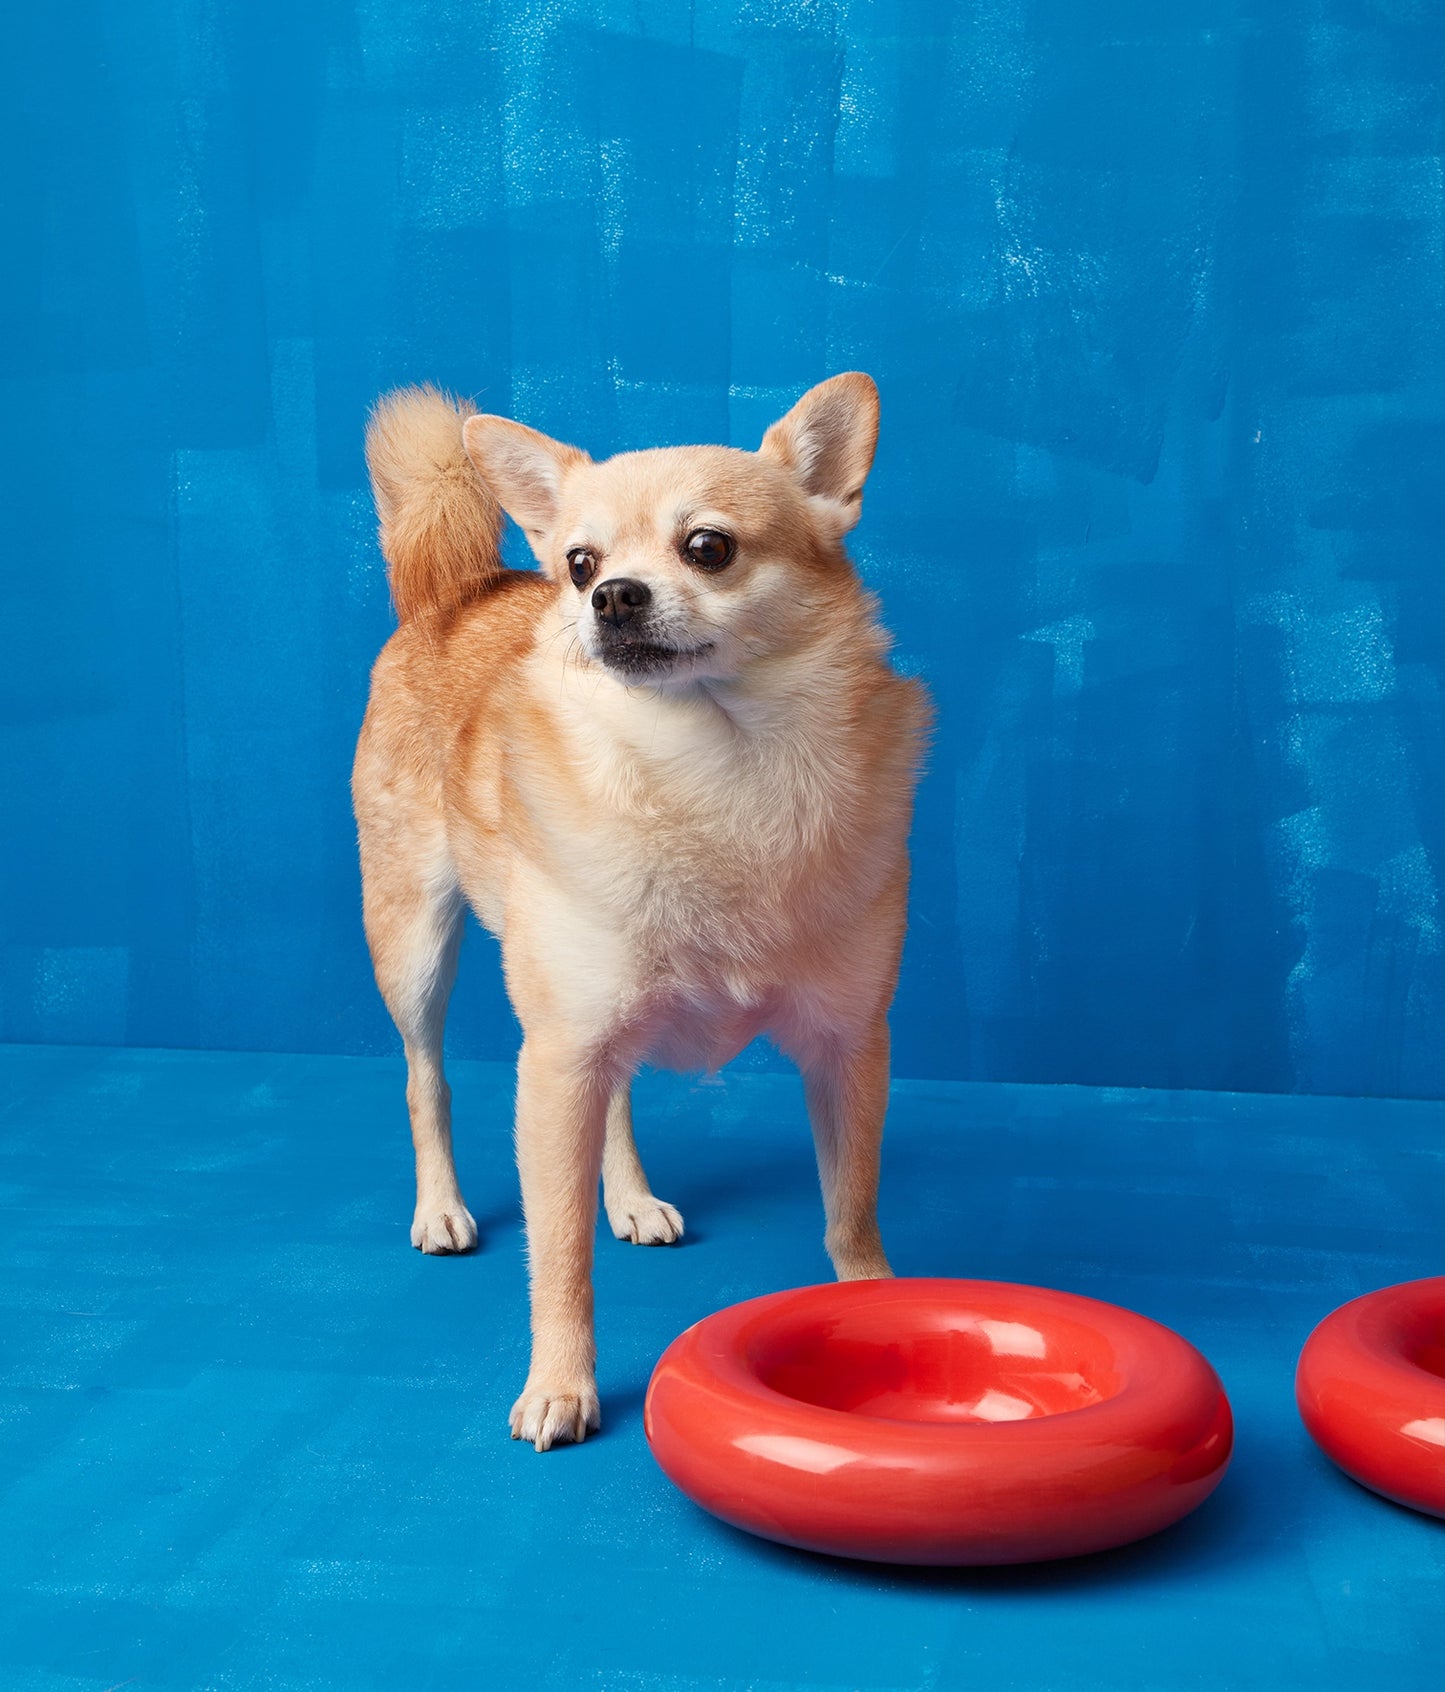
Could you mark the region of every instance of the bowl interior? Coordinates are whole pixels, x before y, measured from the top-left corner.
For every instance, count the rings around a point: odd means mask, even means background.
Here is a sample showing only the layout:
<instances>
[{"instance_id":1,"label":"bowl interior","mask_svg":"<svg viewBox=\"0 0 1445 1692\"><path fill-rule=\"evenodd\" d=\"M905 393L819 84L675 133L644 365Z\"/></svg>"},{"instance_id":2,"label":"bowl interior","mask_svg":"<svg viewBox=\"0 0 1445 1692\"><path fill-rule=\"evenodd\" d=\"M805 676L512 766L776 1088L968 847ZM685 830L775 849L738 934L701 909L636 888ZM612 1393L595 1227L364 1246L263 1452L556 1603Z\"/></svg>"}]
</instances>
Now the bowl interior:
<instances>
[{"instance_id":1,"label":"bowl interior","mask_svg":"<svg viewBox=\"0 0 1445 1692\"><path fill-rule=\"evenodd\" d=\"M893 1303L859 1307L823 1321L788 1320L759 1336L750 1347L750 1363L763 1384L786 1396L824 1408L908 1421L982 1423L1017 1421L1071 1412L1108 1399L1121 1390L1122 1380L1110 1338L1078 1318L1010 1310L1007 1315L975 1308L918 1308Z\"/></svg>"},{"instance_id":2,"label":"bowl interior","mask_svg":"<svg viewBox=\"0 0 1445 1692\"><path fill-rule=\"evenodd\" d=\"M1445 1307L1440 1310L1426 1312L1407 1324L1400 1336L1399 1350L1404 1359L1418 1368L1440 1379L1445 1379Z\"/></svg>"}]
</instances>

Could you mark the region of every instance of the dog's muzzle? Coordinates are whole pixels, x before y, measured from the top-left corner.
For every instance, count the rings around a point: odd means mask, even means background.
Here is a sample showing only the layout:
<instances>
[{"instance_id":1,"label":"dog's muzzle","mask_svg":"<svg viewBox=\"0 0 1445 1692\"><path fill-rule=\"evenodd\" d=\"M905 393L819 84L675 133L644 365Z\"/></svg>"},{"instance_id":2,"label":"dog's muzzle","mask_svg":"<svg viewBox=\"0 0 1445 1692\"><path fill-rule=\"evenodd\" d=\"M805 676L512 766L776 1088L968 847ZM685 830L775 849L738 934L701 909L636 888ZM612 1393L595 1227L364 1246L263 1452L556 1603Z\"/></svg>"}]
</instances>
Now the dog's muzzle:
<instances>
[{"instance_id":1,"label":"dog's muzzle","mask_svg":"<svg viewBox=\"0 0 1445 1692\"><path fill-rule=\"evenodd\" d=\"M658 636L653 615L653 596L646 584L631 578L610 578L593 589L590 601L596 621L599 657L607 667L623 677L636 679L660 675L684 659L694 658L711 645L680 647Z\"/></svg>"}]
</instances>

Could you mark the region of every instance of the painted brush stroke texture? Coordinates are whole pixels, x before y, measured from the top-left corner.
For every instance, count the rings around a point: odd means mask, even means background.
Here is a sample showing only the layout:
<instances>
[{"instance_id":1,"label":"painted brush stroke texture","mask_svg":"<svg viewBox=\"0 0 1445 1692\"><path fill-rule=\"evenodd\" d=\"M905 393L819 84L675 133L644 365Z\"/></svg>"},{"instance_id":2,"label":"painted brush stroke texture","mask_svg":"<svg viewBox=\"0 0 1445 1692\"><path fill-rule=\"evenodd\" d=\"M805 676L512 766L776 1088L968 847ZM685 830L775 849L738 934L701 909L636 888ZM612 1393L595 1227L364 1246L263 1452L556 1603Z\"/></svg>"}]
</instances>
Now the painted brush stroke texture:
<instances>
[{"instance_id":1,"label":"painted brush stroke texture","mask_svg":"<svg viewBox=\"0 0 1445 1692\"><path fill-rule=\"evenodd\" d=\"M1445 1088L1445 569L1442 112L1445 19L1417 0L1180 0L976 0L528 0L83 4L10 19L1 118L9 181L3 375L8 487L0 1032L19 1040L360 1052L391 1048L361 941L346 775L369 663L390 624L359 447L365 407L382 387L429 377L600 453L679 440L755 441L807 383L853 365L879 378L886 426L856 550L898 633L900 662L928 677L942 716L916 829L914 920L895 1017L896 1071L915 1076L1436 1096ZM454 1008L451 1044L463 1055L505 1057L515 1034L486 941L474 942Z\"/></svg>"}]
</instances>

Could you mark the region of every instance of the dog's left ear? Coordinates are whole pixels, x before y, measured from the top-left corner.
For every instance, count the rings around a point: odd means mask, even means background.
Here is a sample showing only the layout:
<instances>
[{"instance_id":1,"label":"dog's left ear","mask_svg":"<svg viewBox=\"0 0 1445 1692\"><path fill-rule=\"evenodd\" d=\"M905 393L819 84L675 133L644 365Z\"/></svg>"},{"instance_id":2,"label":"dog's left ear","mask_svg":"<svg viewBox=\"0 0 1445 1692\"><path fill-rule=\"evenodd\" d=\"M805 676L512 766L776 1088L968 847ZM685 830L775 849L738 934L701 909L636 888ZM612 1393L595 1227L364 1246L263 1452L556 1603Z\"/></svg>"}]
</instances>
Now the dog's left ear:
<instances>
[{"instance_id":1,"label":"dog's left ear","mask_svg":"<svg viewBox=\"0 0 1445 1692\"><path fill-rule=\"evenodd\" d=\"M590 462L582 451L505 417L480 414L467 417L462 432L465 451L501 506L523 530L545 568L539 549L556 520L563 480L572 467Z\"/></svg>"},{"instance_id":2,"label":"dog's left ear","mask_svg":"<svg viewBox=\"0 0 1445 1692\"><path fill-rule=\"evenodd\" d=\"M786 415L767 430L759 451L785 467L840 535L852 528L860 516L863 485L873 460L878 435L879 403L876 385L868 375L854 371L835 376L809 390Z\"/></svg>"}]
</instances>

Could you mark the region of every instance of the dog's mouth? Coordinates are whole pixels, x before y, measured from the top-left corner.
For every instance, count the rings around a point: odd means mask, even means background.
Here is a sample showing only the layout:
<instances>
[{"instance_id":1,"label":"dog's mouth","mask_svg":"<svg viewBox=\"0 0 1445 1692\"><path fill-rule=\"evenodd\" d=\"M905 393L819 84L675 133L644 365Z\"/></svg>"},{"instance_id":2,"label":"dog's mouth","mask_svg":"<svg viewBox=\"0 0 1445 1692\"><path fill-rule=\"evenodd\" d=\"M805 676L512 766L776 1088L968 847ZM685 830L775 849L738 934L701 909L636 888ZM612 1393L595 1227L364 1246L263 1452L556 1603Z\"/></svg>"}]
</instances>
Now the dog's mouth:
<instances>
[{"instance_id":1,"label":"dog's mouth","mask_svg":"<svg viewBox=\"0 0 1445 1692\"><path fill-rule=\"evenodd\" d=\"M669 669L687 660L693 660L712 649L712 642L689 647L679 647L638 639L614 639L603 644L598 656L608 668L623 676L641 676Z\"/></svg>"}]
</instances>

